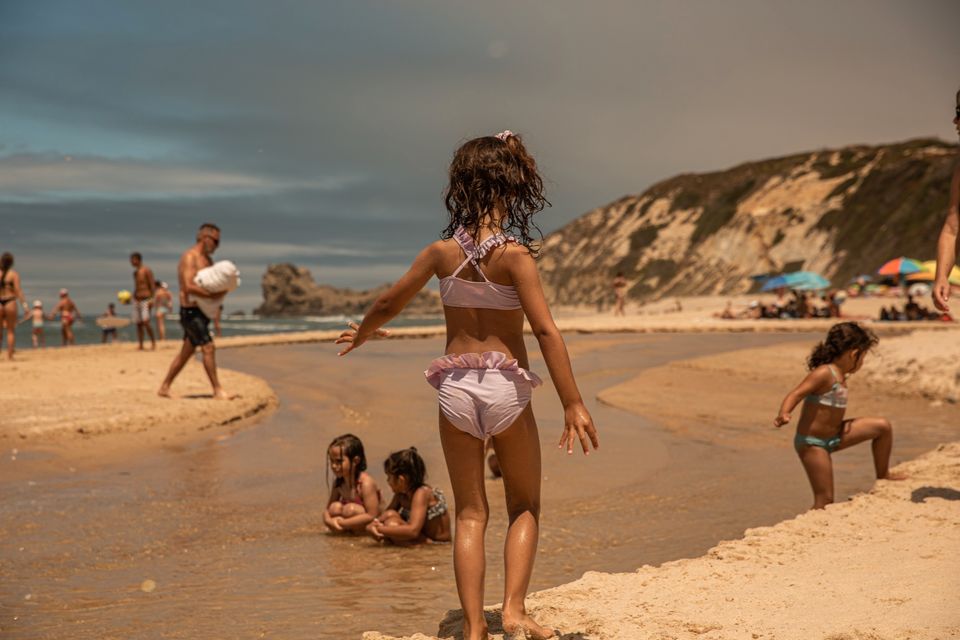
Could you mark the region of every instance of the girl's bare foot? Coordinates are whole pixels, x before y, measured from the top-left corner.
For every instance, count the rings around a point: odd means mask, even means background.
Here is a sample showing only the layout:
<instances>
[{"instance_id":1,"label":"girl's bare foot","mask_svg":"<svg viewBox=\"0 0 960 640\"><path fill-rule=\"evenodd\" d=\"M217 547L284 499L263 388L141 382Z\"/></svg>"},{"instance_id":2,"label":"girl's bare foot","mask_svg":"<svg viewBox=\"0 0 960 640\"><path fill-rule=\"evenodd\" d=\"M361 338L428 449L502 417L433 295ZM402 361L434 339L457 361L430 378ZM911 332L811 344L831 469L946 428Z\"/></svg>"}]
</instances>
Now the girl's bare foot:
<instances>
[{"instance_id":1,"label":"girl's bare foot","mask_svg":"<svg viewBox=\"0 0 960 640\"><path fill-rule=\"evenodd\" d=\"M231 394L222 389L219 389L213 393L213 398L219 400L232 400L237 398L240 396L237 394Z\"/></svg>"},{"instance_id":2,"label":"girl's bare foot","mask_svg":"<svg viewBox=\"0 0 960 640\"><path fill-rule=\"evenodd\" d=\"M502 617L502 624L505 634L505 638L512 640L547 640L557 637L553 630L546 629L533 620L530 616L525 613L515 616L504 613Z\"/></svg>"},{"instance_id":3,"label":"girl's bare foot","mask_svg":"<svg viewBox=\"0 0 960 640\"><path fill-rule=\"evenodd\" d=\"M170 390L169 387L164 385L158 391L158 396L166 398L171 398Z\"/></svg>"},{"instance_id":4,"label":"girl's bare foot","mask_svg":"<svg viewBox=\"0 0 960 640\"><path fill-rule=\"evenodd\" d=\"M475 630L471 629L468 623L464 620L462 636L464 640L489 640L488 628L485 625Z\"/></svg>"},{"instance_id":5,"label":"girl's bare foot","mask_svg":"<svg viewBox=\"0 0 960 640\"><path fill-rule=\"evenodd\" d=\"M888 472L884 477L879 479L894 481L900 481L908 479L909 475L905 473L901 472Z\"/></svg>"}]
</instances>

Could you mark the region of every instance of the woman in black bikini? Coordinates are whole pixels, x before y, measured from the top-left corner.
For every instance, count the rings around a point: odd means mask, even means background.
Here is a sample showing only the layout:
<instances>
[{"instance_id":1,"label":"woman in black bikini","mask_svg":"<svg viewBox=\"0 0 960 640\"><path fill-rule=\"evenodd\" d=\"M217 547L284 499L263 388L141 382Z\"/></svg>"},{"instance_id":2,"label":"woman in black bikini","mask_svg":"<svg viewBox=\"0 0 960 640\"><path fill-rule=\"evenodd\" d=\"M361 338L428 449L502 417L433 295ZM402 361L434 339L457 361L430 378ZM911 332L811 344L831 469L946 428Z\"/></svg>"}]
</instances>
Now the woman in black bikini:
<instances>
[{"instance_id":1,"label":"woman in black bikini","mask_svg":"<svg viewBox=\"0 0 960 640\"><path fill-rule=\"evenodd\" d=\"M26 312L30 311L21 288L19 275L13 268L14 258L11 253L7 252L0 256L0 339L5 327L7 334L7 347L8 359L12 360L15 352L15 330L18 318L17 300Z\"/></svg>"}]
</instances>

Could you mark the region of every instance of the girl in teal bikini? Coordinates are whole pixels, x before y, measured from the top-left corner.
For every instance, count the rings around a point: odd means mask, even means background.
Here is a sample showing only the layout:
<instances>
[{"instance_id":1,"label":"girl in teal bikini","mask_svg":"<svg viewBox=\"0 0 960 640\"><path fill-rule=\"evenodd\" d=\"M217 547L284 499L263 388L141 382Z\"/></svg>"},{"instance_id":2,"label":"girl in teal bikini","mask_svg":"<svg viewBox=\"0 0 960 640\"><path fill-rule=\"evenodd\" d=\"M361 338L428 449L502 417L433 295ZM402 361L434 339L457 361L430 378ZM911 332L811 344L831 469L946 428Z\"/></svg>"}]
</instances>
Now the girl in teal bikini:
<instances>
[{"instance_id":1,"label":"girl in teal bikini","mask_svg":"<svg viewBox=\"0 0 960 640\"><path fill-rule=\"evenodd\" d=\"M779 428L791 420L791 413L802 400L803 405L794 440L794 446L807 474L814 493L813 509L821 509L834 501L834 485L831 454L865 441L871 441L876 477L880 479L903 479L888 472L893 439L891 423L883 417L845 418L848 391L845 383L848 377L860 369L867 354L878 342L878 338L869 330L854 322L845 322L833 325L824 341L815 347L808 360L809 375L784 398L774 424Z\"/></svg>"}]
</instances>

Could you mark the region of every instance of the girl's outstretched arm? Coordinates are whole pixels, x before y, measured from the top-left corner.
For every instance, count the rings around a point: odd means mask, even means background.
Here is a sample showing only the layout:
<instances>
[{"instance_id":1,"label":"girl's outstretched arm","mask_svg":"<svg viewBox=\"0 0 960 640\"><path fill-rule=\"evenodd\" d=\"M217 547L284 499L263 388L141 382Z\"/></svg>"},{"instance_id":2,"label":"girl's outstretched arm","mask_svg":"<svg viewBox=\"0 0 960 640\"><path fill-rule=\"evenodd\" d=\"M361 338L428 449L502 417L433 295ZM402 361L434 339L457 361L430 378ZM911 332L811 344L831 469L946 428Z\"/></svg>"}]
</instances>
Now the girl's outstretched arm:
<instances>
[{"instance_id":1,"label":"girl's outstretched arm","mask_svg":"<svg viewBox=\"0 0 960 640\"><path fill-rule=\"evenodd\" d=\"M351 329L343 332L335 344L348 344L338 355L342 356L359 347L380 329L385 324L399 313L427 283L436 271L436 266L438 243L431 243L415 259L407 272L372 304L360 325L351 324Z\"/></svg>"},{"instance_id":2,"label":"girl's outstretched arm","mask_svg":"<svg viewBox=\"0 0 960 640\"><path fill-rule=\"evenodd\" d=\"M381 535L392 540L403 541L415 540L419 537L425 523L429 500L432 490L422 486L414 494L411 500L410 513L410 518L408 522L402 525L379 525L378 530Z\"/></svg>"},{"instance_id":3,"label":"girl's outstretched arm","mask_svg":"<svg viewBox=\"0 0 960 640\"><path fill-rule=\"evenodd\" d=\"M960 233L960 163L955 167L950 190L950 196L947 216L939 237L938 244L937 268L933 294L933 299L936 307L942 311L949 311L948 303L951 286L949 282L949 276L955 263Z\"/></svg>"},{"instance_id":4,"label":"girl's outstretched arm","mask_svg":"<svg viewBox=\"0 0 960 640\"><path fill-rule=\"evenodd\" d=\"M590 415L584 404L575 380L563 338L555 324L545 299L534 259L526 249L518 248L512 252L515 257L509 264L512 277L524 312L531 326L532 331L538 342L549 372L564 409L565 426L558 447L566 446L568 454L572 454L575 441L578 437L585 454L589 455L590 443L594 449L599 447L598 435Z\"/></svg>"},{"instance_id":5,"label":"girl's outstretched arm","mask_svg":"<svg viewBox=\"0 0 960 640\"><path fill-rule=\"evenodd\" d=\"M774 425L778 428L789 422L791 418L791 413L799 402L806 396L831 386L832 376L827 366L820 366L805 377L803 381L784 398L777 416L774 421Z\"/></svg>"}]
</instances>

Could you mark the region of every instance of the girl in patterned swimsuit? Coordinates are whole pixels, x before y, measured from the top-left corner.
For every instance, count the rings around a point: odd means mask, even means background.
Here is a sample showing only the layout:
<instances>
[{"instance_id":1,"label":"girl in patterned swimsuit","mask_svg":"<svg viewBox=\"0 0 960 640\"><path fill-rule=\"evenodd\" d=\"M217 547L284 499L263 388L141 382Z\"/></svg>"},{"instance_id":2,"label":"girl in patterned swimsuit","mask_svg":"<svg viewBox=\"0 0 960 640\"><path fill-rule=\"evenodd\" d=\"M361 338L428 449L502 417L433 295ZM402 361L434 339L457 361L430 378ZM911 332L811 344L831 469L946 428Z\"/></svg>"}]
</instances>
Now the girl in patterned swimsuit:
<instances>
[{"instance_id":1,"label":"girl in patterned swimsuit","mask_svg":"<svg viewBox=\"0 0 960 640\"><path fill-rule=\"evenodd\" d=\"M891 423L883 417L844 418L847 402L846 379L861 368L866 355L878 342L878 338L870 331L853 322L835 324L829 331L826 339L815 347L808 360L809 375L785 397L774 423L778 428L790 421L792 410L803 400L803 406L794 441L794 446L808 476L814 495L813 509L823 508L834 501L834 485L831 454L867 440L871 441L876 477L880 479L900 480L902 476L889 474L889 463L893 440Z\"/></svg>"},{"instance_id":2,"label":"girl in patterned swimsuit","mask_svg":"<svg viewBox=\"0 0 960 640\"><path fill-rule=\"evenodd\" d=\"M529 322L563 406L565 425L558 445L571 454L577 442L585 453L598 446L597 432L577 388L564 342L552 319L534 263L539 249L531 237L531 217L547 204L536 164L519 137L507 131L495 136L485 136L465 142L454 154L445 201L450 217L441 240L428 245L414 261L409 271L374 303L359 326L353 324L336 342L347 345L341 356L362 345L401 310L432 277L438 278L447 326L446 355L433 361L425 373L428 382L438 390L440 434L455 504L454 570L464 617L463 637L467 640L488 638L483 609L485 563L484 536L489 514L484 481L484 442L490 436L502 471L509 524L505 542L505 571L502 624L508 635L524 633L534 639L554 637L527 614L524 602L534 563L539 528L541 464L539 436L530 401L532 388L540 384L540 378L529 370L523 332L525 317Z\"/></svg>"},{"instance_id":3,"label":"girl in patterned swimsuit","mask_svg":"<svg viewBox=\"0 0 960 640\"><path fill-rule=\"evenodd\" d=\"M394 492L394 497L381 516L366 528L376 540L387 540L399 544L410 544L420 542L448 542L451 538L451 527L446 500L441 490L425 484L426 472L425 463L414 446L391 454L383 463L389 486Z\"/></svg>"},{"instance_id":4,"label":"girl in patterned swimsuit","mask_svg":"<svg viewBox=\"0 0 960 640\"><path fill-rule=\"evenodd\" d=\"M366 471L367 464L362 443L357 437L351 434L345 434L333 439L328 448L328 457L330 468L336 478L324 515L324 523L333 533L361 532L380 515L382 498L376 483Z\"/></svg>"}]
</instances>

